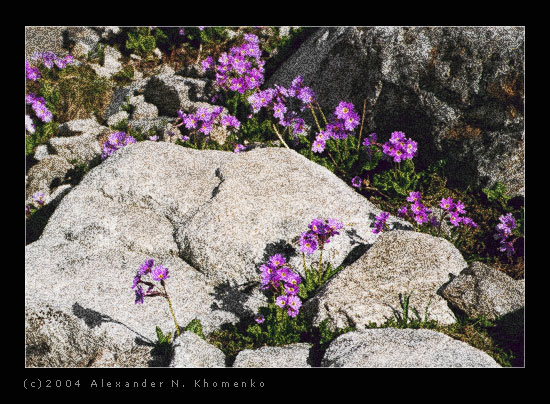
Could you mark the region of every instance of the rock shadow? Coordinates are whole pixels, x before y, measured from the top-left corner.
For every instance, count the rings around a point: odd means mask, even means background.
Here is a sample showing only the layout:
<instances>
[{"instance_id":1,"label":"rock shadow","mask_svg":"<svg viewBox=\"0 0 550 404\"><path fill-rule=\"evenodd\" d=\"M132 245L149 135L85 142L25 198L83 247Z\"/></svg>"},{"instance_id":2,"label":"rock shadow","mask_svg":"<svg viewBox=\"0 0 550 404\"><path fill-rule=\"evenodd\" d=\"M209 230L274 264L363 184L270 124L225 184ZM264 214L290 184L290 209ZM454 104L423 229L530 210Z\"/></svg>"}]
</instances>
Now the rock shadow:
<instances>
[{"instance_id":1,"label":"rock shadow","mask_svg":"<svg viewBox=\"0 0 550 404\"><path fill-rule=\"evenodd\" d=\"M99 326L104 323L114 323L122 325L133 333L137 335L134 341L138 346L143 346L152 347L150 352L151 358L148 362L149 367L168 367L173 358L174 352L172 344L160 344L151 340L119 321L109 316L96 311L92 309L85 308L75 302L72 307L72 311L75 316L85 321L86 326L92 329Z\"/></svg>"},{"instance_id":2,"label":"rock shadow","mask_svg":"<svg viewBox=\"0 0 550 404\"><path fill-rule=\"evenodd\" d=\"M255 282L250 282L246 284L238 286L232 285L227 281L214 287L214 292L210 294L214 300L210 307L213 310L220 310L229 312L235 314L240 319L254 316L254 312L247 307L246 306L246 302L251 298L251 294L255 288L260 286Z\"/></svg>"}]
</instances>

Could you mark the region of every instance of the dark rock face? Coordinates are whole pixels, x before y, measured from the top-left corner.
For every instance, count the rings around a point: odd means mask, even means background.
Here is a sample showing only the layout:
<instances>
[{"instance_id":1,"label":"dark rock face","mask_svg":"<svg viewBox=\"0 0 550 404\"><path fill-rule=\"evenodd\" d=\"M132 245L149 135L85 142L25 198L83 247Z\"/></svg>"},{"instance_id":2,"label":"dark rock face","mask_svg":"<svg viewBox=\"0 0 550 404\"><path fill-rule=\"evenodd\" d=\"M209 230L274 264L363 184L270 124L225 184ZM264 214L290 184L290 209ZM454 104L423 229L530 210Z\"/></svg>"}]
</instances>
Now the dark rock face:
<instances>
[{"instance_id":1,"label":"dark rock face","mask_svg":"<svg viewBox=\"0 0 550 404\"><path fill-rule=\"evenodd\" d=\"M403 131L419 143L419 155L415 161L422 168L443 157L448 160L447 171L450 181L457 185L478 184L491 187L498 180L506 185L510 195L524 195L524 27L333 27L319 29L275 72L266 85L278 84L288 86L296 75L303 75L306 84L313 88L324 111L332 112L340 100L353 101L360 113L365 99L367 104L365 121L367 133L376 132L383 141L395 130Z\"/></svg>"}]
</instances>

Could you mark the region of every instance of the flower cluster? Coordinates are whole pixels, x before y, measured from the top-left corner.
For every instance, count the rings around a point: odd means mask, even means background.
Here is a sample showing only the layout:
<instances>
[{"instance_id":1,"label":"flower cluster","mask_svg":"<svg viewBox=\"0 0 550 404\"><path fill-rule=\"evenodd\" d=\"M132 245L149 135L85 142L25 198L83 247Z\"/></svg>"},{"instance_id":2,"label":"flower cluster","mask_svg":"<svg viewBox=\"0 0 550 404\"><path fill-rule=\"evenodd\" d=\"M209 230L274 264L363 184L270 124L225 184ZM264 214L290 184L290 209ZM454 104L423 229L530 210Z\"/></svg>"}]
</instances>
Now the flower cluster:
<instances>
[{"instance_id":1,"label":"flower cluster","mask_svg":"<svg viewBox=\"0 0 550 404\"><path fill-rule=\"evenodd\" d=\"M105 159L113 154L114 152L123 147L136 142L135 138L129 135L124 132L116 132L110 134L106 142L103 144L101 158Z\"/></svg>"},{"instance_id":2,"label":"flower cluster","mask_svg":"<svg viewBox=\"0 0 550 404\"><path fill-rule=\"evenodd\" d=\"M33 93L28 93L26 96L26 104L30 104L37 117L44 122L49 122L52 120L53 116L52 112L47 108L45 98L37 96ZM26 125L27 129L32 126L34 132L34 127L31 120L31 125L29 125L29 121L30 117L26 118Z\"/></svg>"},{"instance_id":3,"label":"flower cluster","mask_svg":"<svg viewBox=\"0 0 550 404\"><path fill-rule=\"evenodd\" d=\"M389 212L381 212L376 218L372 232L375 234L377 234L383 231L386 226L386 222L389 217Z\"/></svg>"},{"instance_id":4,"label":"flower cluster","mask_svg":"<svg viewBox=\"0 0 550 404\"><path fill-rule=\"evenodd\" d=\"M450 215L449 219L452 225L456 227L462 224L473 228L477 228L478 226L471 218L464 216L460 216L461 214L465 214L466 212L464 204L460 200L455 202L450 198L443 198L440 202L440 207L444 209L444 211Z\"/></svg>"},{"instance_id":5,"label":"flower cluster","mask_svg":"<svg viewBox=\"0 0 550 404\"><path fill-rule=\"evenodd\" d=\"M432 213L432 210L428 209L422 202L422 200L420 192L410 192L406 200L411 203L409 207L403 206L398 210L398 215L404 218L407 214L411 217L420 225L430 222L434 226L440 225L435 217L428 218L428 214Z\"/></svg>"},{"instance_id":6,"label":"flower cluster","mask_svg":"<svg viewBox=\"0 0 550 404\"><path fill-rule=\"evenodd\" d=\"M316 138L312 145L312 152L322 153L326 146L326 140L332 138L336 140L345 139L352 134L352 133L359 124L359 116L355 110L354 104L350 102L340 101L334 112L331 122L327 124L325 129L316 134Z\"/></svg>"},{"instance_id":7,"label":"flower cluster","mask_svg":"<svg viewBox=\"0 0 550 404\"><path fill-rule=\"evenodd\" d=\"M289 102L294 98L300 102L300 109L303 110L309 105L315 101L315 95L312 89L304 85L303 77L297 76L292 82L289 88L276 85L272 88L256 92L248 97L248 101L251 105L254 113L258 113L262 107L272 111L274 117L278 119L281 126L286 127L290 127L295 135L306 135L309 129L303 119L297 115L297 113L289 107Z\"/></svg>"},{"instance_id":8,"label":"flower cluster","mask_svg":"<svg viewBox=\"0 0 550 404\"><path fill-rule=\"evenodd\" d=\"M30 80L34 81L38 80L41 76L41 74L38 68L33 66L28 63L28 61L25 61L26 80Z\"/></svg>"},{"instance_id":9,"label":"flower cluster","mask_svg":"<svg viewBox=\"0 0 550 404\"><path fill-rule=\"evenodd\" d=\"M513 241L508 241L508 237L512 234L512 230L516 227L515 219L511 213L506 214L508 215L501 215L499 218L500 223L496 227L497 232L494 236L495 240L499 240L500 244L499 251L506 252L508 256L512 255L515 251L513 245Z\"/></svg>"},{"instance_id":10,"label":"flower cluster","mask_svg":"<svg viewBox=\"0 0 550 404\"><path fill-rule=\"evenodd\" d=\"M182 123L188 129L197 129L207 137L213 129L217 119L221 114L224 108L220 106L216 106L211 110L207 108L203 107L197 109L196 113L192 114L187 114L180 110L178 111L178 115L182 122L175 126L180 126ZM219 121L220 124L226 127L232 127L236 129L240 129L240 122L236 117L229 115L223 115Z\"/></svg>"},{"instance_id":11,"label":"flower cluster","mask_svg":"<svg viewBox=\"0 0 550 404\"><path fill-rule=\"evenodd\" d=\"M245 34L244 38L245 42L240 46L231 48L228 55L226 51L219 57L217 66L215 64L213 58L210 56L201 62L204 71L216 68L216 81L217 85L225 89L236 91L242 94L246 91L260 87L264 80L264 69L265 61L261 59L261 51L259 47L259 40L257 36L253 34Z\"/></svg>"},{"instance_id":12,"label":"flower cluster","mask_svg":"<svg viewBox=\"0 0 550 404\"><path fill-rule=\"evenodd\" d=\"M291 317L296 317L302 304L301 300L297 295L299 291L299 286L302 281L300 276L292 271L286 264L286 259L280 254L276 254L269 258L268 264L263 264L260 268L262 272L262 281L261 279L262 290L271 289L281 294L275 298L275 304L282 308L288 307L288 315ZM263 322L263 318L259 317L255 320L259 323Z\"/></svg>"},{"instance_id":13,"label":"flower cluster","mask_svg":"<svg viewBox=\"0 0 550 404\"><path fill-rule=\"evenodd\" d=\"M135 294L136 298L134 303L141 304L144 302L144 297L149 296L159 296L161 293L153 291L155 285L149 282L142 280L143 277L149 274L154 281L163 283L163 281L169 278L169 270L161 265L154 266L154 259L148 259L139 268L133 282L132 289L136 289ZM144 291L141 284L148 286L147 291Z\"/></svg>"},{"instance_id":14,"label":"flower cluster","mask_svg":"<svg viewBox=\"0 0 550 404\"><path fill-rule=\"evenodd\" d=\"M411 159L416 156L418 143L410 139L405 139L405 134L400 131L393 131L389 140L382 147L384 153L389 157L393 157L393 161L398 163L407 159Z\"/></svg>"},{"instance_id":15,"label":"flower cluster","mask_svg":"<svg viewBox=\"0 0 550 404\"><path fill-rule=\"evenodd\" d=\"M54 64L60 69L64 69L68 64L74 63L74 59L72 55L68 54L62 58L58 57L54 52L48 51L46 52L35 52L31 58L32 60L36 61L40 60L46 68L51 69Z\"/></svg>"},{"instance_id":16,"label":"flower cluster","mask_svg":"<svg viewBox=\"0 0 550 404\"><path fill-rule=\"evenodd\" d=\"M45 203L45 195L42 191L37 191L32 195L32 199L34 207L38 208L42 207ZM25 212L28 216L31 212L32 205L26 205L25 208Z\"/></svg>"},{"instance_id":17,"label":"flower cluster","mask_svg":"<svg viewBox=\"0 0 550 404\"><path fill-rule=\"evenodd\" d=\"M331 236L332 237L339 234L338 230L343 229L343 224L334 219L329 219L325 220L319 219L314 219L309 226L309 231L301 233L300 242L300 247L302 252L309 255L316 251L318 248L323 249L325 244L329 244Z\"/></svg>"},{"instance_id":18,"label":"flower cluster","mask_svg":"<svg viewBox=\"0 0 550 404\"><path fill-rule=\"evenodd\" d=\"M409 207L405 206L401 207L398 212L399 216L404 217L408 214L410 216L420 225L428 222L435 227L439 226L445 217L449 214L449 220L452 225L458 227L460 224L477 229L478 225L470 218L462 215L466 212L464 204L460 201L455 202L450 198L443 198L440 202L440 207L444 210L439 221L435 216L428 217L428 214L432 213L432 211L422 204L422 200L420 192L410 192L407 201L411 203Z\"/></svg>"}]
</instances>

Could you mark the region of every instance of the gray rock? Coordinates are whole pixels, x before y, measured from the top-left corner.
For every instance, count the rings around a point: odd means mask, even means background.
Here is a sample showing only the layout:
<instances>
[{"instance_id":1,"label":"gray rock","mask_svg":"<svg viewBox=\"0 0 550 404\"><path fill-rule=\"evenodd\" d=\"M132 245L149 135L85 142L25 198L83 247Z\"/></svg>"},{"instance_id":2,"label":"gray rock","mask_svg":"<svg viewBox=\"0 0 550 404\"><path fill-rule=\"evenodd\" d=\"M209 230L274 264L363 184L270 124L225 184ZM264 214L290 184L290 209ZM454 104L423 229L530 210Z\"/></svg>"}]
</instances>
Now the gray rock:
<instances>
[{"instance_id":1,"label":"gray rock","mask_svg":"<svg viewBox=\"0 0 550 404\"><path fill-rule=\"evenodd\" d=\"M132 113L131 119L136 120L153 119L158 117L158 109L155 105L145 102L143 95L131 96L128 101L130 105L134 106Z\"/></svg>"},{"instance_id":2,"label":"gray rock","mask_svg":"<svg viewBox=\"0 0 550 404\"><path fill-rule=\"evenodd\" d=\"M129 113L125 111L122 110L112 115L107 119L107 123L109 127L110 127L114 126L123 121L129 119Z\"/></svg>"},{"instance_id":3,"label":"gray rock","mask_svg":"<svg viewBox=\"0 0 550 404\"><path fill-rule=\"evenodd\" d=\"M458 275L467 265L460 253L452 244L444 239L417 232L405 231L392 231L383 233L369 250L354 263L337 274L310 300L305 304L302 310L312 316L316 325L327 318L330 328L344 328L351 323L357 327L366 327L371 321L382 325L387 319L399 317L402 312L399 295L403 298L412 292L409 302L409 318L416 318L412 309L415 308L423 321L428 306L428 319L436 320L442 324L449 324L456 321L455 316L443 298L437 292L449 279L449 274Z\"/></svg>"},{"instance_id":4,"label":"gray rock","mask_svg":"<svg viewBox=\"0 0 550 404\"><path fill-rule=\"evenodd\" d=\"M34 159L38 160L39 161L43 160L45 158L50 155L47 148L47 145L38 145L34 154Z\"/></svg>"},{"instance_id":5,"label":"gray rock","mask_svg":"<svg viewBox=\"0 0 550 404\"><path fill-rule=\"evenodd\" d=\"M207 342L193 332L184 332L175 340L174 355L169 367L178 368L208 368L225 367L225 356L222 351Z\"/></svg>"},{"instance_id":6,"label":"gray rock","mask_svg":"<svg viewBox=\"0 0 550 404\"><path fill-rule=\"evenodd\" d=\"M67 27L65 26L25 26L25 57L29 62L34 53L39 52L51 51L63 57L68 51L64 48L63 33Z\"/></svg>"},{"instance_id":7,"label":"gray rock","mask_svg":"<svg viewBox=\"0 0 550 404\"><path fill-rule=\"evenodd\" d=\"M120 113L121 112L126 112L123 108L124 105L129 105L128 100L132 97L138 95L143 92L145 87L150 79L150 78L140 80L136 80L126 87L116 88L113 93L110 103L106 110L104 118L108 120L112 116Z\"/></svg>"},{"instance_id":8,"label":"gray rock","mask_svg":"<svg viewBox=\"0 0 550 404\"><path fill-rule=\"evenodd\" d=\"M258 268L276 253L282 253L289 259L290 265L298 271L303 272L302 259L298 240L313 218L334 218L342 222L346 228L325 247L323 259L337 266L360 256L379 236L372 233L373 223L380 210L325 168L314 163L292 150L280 148L265 148L237 154L230 153L231 157L226 158L215 172L218 181L209 201L195 211L193 217L176 233L185 259L214 282L240 284L259 281ZM412 229L410 224L391 215L387 223L392 228ZM319 261L321 251L317 251L307 258L308 263Z\"/></svg>"},{"instance_id":9,"label":"gray rock","mask_svg":"<svg viewBox=\"0 0 550 404\"><path fill-rule=\"evenodd\" d=\"M61 183L72 166L67 160L59 156L51 155L44 158L38 163L30 168L27 174L26 193L26 203L31 203L32 199L32 195L36 192L40 191L44 193L46 198L48 197L54 184Z\"/></svg>"},{"instance_id":10,"label":"gray rock","mask_svg":"<svg viewBox=\"0 0 550 404\"><path fill-rule=\"evenodd\" d=\"M163 116L155 118L137 119L131 119L129 122L130 127L141 131L144 133L148 133L149 131L153 131L157 134L161 134L165 132L167 128L171 127L171 123L176 119Z\"/></svg>"},{"instance_id":11,"label":"gray rock","mask_svg":"<svg viewBox=\"0 0 550 404\"><path fill-rule=\"evenodd\" d=\"M297 343L279 347L271 347L267 346L253 350L243 350L239 352L233 364L234 368L300 368L311 367L309 360L311 345L306 343Z\"/></svg>"},{"instance_id":12,"label":"gray rock","mask_svg":"<svg viewBox=\"0 0 550 404\"><path fill-rule=\"evenodd\" d=\"M160 114L170 116L177 116L177 111L181 109L186 110L190 108L195 101L209 101L205 93L206 82L199 79L185 78L172 74L160 74L151 78L147 84L144 93L146 101L157 106Z\"/></svg>"},{"instance_id":13,"label":"gray rock","mask_svg":"<svg viewBox=\"0 0 550 404\"><path fill-rule=\"evenodd\" d=\"M484 367L495 368L500 367L497 362L484 352L472 347L464 342L455 340L444 334L425 329L400 329L386 328L384 329L370 329L358 332L350 332L336 338L329 346L322 361L322 367L375 368L472 368Z\"/></svg>"},{"instance_id":14,"label":"gray rock","mask_svg":"<svg viewBox=\"0 0 550 404\"><path fill-rule=\"evenodd\" d=\"M72 45L71 54L75 57L86 57L88 53L94 50L97 46L100 40L100 36L98 34L93 28L89 27L81 27L73 26L67 28L67 39L68 43Z\"/></svg>"},{"instance_id":15,"label":"gray rock","mask_svg":"<svg viewBox=\"0 0 550 404\"><path fill-rule=\"evenodd\" d=\"M72 185L68 184L64 184L62 185L57 187L53 189L46 203L55 206L57 206L63 197L72 189Z\"/></svg>"},{"instance_id":16,"label":"gray rock","mask_svg":"<svg viewBox=\"0 0 550 404\"><path fill-rule=\"evenodd\" d=\"M51 138L48 143L54 153L70 162L74 161L87 164L89 163L101 155L101 148L97 139L98 136L92 133L88 133L80 136L64 137Z\"/></svg>"},{"instance_id":17,"label":"gray rock","mask_svg":"<svg viewBox=\"0 0 550 404\"><path fill-rule=\"evenodd\" d=\"M288 86L294 77L303 75L305 84L312 87L325 113L333 111L340 100L351 101L359 110L367 99L366 127L368 132L376 132L383 142L393 130L401 130L419 143L419 152L415 163L422 167L442 158L448 158L447 171L450 180L459 185L474 185L491 186L497 181L504 182L511 195L524 195L523 118L524 87L523 89L525 31L523 27L326 27L317 29L273 75L267 83L267 88L277 84ZM395 122L401 122L399 129L395 127Z\"/></svg>"},{"instance_id":18,"label":"gray rock","mask_svg":"<svg viewBox=\"0 0 550 404\"><path fill-rule=\"evenodd\" d=\"M455 306L462 310L470 317L483 316L488 319L495 319L523 308L525 304L525 282L515 280L507 275L480 262L473 262L469 267L465 269L444 288L441 293L443 297Z\"/></svg>"},{"instance_id":19,"label":"gray rock","mask_svg":"<svg viewBox=\"0 0 550 404\"><path fill-rule=\"evenodd\" d=\"M122 56L120 52L113 48L109 46L105 46L104 51L104 58L103 65L95 64L89 64L100 77L110 78L115 74L122 68L122 64L119 60Z\"/></svg>"},{"instance_id":20,"label":"gray rock","mask_svg":"<svg viewBox=\"0 0 550 404\"><path fill-rule=\"evenodd\" d=\"M85 134L94 134L96 135L106 128L97 122L95 118L90 118L88 119L80 119L74 120L61 124L58 128L57 136L64 136L64 137L80 135Z\"/></svg>"}]
</instances>

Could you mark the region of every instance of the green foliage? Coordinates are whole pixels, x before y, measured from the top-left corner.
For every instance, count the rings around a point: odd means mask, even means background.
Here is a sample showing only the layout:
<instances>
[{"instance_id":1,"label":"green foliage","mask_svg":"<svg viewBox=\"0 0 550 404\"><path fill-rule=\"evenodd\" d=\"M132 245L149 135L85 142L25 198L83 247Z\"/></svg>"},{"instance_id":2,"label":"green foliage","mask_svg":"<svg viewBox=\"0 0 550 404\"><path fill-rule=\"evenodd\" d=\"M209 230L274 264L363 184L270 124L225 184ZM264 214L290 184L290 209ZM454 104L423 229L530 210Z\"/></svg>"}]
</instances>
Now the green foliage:
<instances>
[{"instance_id":1,"label":"green foliage","mask_svg":"<svg viewBox=\"0 0 550 404\"><path fill-rule=\"evenodd\" d=\"M160 328L161 327L156 326L157 343L160 345L164 344L168 344L172 343L170 342L172 335L173 334L169 333L165 335L164 334Z\"/></svg>"},{"instance_id":2,"label":"green foliage","mask_svg":"<svg viewBox=\"0 0 550 404\"><path fill-rule=\"evenodd\" d=\"M301 299L306 300L315 294L315 292L333 276L340 271L343 267L341 266L333 269L332 264L327 263L324 269L320 271L312 266L305 268L304 272L304 277L300 286L299 293L298 295Z\"/></svg>"},{"instance_id":3,"label":"green foliage","mask_svg":"<svg viewBox=\"0 0 550 404\"><path fill-rule=\"evenodd\" d=\"M188 331L192 332L196 334L203 339L207 339L206 338L203 332L202 325L199 319L195 318L189 322L187 326L184 327L183 331Z\"/></svg>"},{"instance_id":4,"label":"green foliage","mask_svg":"<svg viewBox=\"0 0 550 404\"><path fill-rule=\"evenodd\" d=\"M36 119L34 120L36 128L35 133L31 134L27 134L25 137L25 152L26 156L32 155L35 151L37 146L44 144L53 137L57 130L58 126L57 122L51 122L43 123Z\"/></svg>"},{"instance_id":5,"label":"green foliage","mask_svg":"<svg viewBox=\"0 0 550 404\"><path fill-rule=\"evenodd\" d=\"M482 191L487 197L488 201L492 203L497 203L503 208L505 208L510 198L507 194L507 191L505 185L497 181L491 188L483 188Z\"/></svg>"},{"instance_id":6,"label":"green foliage","mask_svg":"<svg viewBox=\"0 0 550 404\"><path fill-rule=\"evenodd\" d=\"M220 44L228 40L228 36L227 31L227 27L205 27L202 31L197 27L184 27L184 31L188 39L196 46L200 43L207 45L212 44Z\"/></svg>"},{"instance_id":7,"label":"green foliage","mask_svg":"<svg viewBox=\"0 0 550 404\"><path fill-rule=\"evenodd\" d=\"M418 189L419 180L423 177L423 173L415 173L414 164L410 159L403 161L403 164L392 170L388 170L378 173L373 176L373 185L379 189L389 194L390 197L400 198L408 196L410 192Z\"/></svg>"},{"instance_id":8,"label":"green foliage","mask_svg":"<svg viewBox=\"0 0 550 404\"><path fill-rule=\"evenodd\" d=\"M105 78L98 76L92 68L87 65L83 64L79 66L69 65L59 73L59 79L54 89L50 89L44 82L43 93L49 107L51 104L55 120L59 122L65 122L76 119L82 119L89 118L91 115L102 116L105 109L110 101L110 97L112 93L112 87L110 81Z\"/></svg>"},{"instance_id":9,"label":"green foliage","mask_svg":"<svg viewBox=\"0 0 550 404\"><path fill-rule=\"evenodd\" d=\"M152 35L148 27L140 27L135 29L135 31L128 31L128 37L126 43L126 48L129 52L133 52L142 57L147 57L151 55L153 51L156 47L156 36ZM154 33L158 31L163 32L155 28ZM159 34L156 34L158 38Z\"/></svg>"},{"instance_id":10,"label":"green foliage","mask_svg":"<svg viewBox=\"0 0 550 404\"><path fill-rule=\"evenodd\" d=\"M134 75L134 68L130 65L126 65L118 72L111 77L112 80L119 86L125 86L131 83L133 79Z\"/></svg>"}]
</instances>

